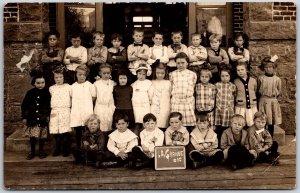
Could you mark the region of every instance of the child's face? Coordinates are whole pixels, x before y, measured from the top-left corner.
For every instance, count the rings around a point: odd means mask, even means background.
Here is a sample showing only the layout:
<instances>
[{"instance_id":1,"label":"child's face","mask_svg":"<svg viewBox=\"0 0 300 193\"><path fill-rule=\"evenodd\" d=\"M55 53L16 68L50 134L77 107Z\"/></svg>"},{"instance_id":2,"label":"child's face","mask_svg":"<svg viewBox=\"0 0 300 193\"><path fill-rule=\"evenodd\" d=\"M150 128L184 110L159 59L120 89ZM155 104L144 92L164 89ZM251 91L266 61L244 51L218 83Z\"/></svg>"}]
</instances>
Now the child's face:
<instances>
[{"instance_id":1,"label":"child's face","mask_svg":"<svg viewBox=\"0 0 300 193\"><path fill-rule=\"evenodd\" d=\"M188 65L188 63L185 58L177 58L176 61L177 69L180 71L182 71L186 69Z\"/></svg>"},{"instance_id":2,"label":"child's face","mask_svg":"<svg viewBox=\"0 0 300 193\"><path fill-rule=\"evenodd\" d=\"M95 46L99 47L103 46L104 38L103 36L97 35L96 34L94 41Z\"/></svg>"},{"instance_id":3,"label":"child's face","mask_svg":"<svg viewBox=\"0 0 300 193\"><path fill-rule=\"evenodd\" d=\"M266 120L261 118L256 118L254 121L254 123L256 127L257 130L264 129L266 124Z\"/></svg>"},{"instance_id":4,"label":"child's face","mask_svg":"<svg viewBox=\"0 0 300 193\"><path fill-rule=\"evenodd\" d=\"M164 69L158 68L156 70L156 76L157 80L163 80L165 76L165 74L166 74Z\"/></svg>"},{"instance_id":5,"label":"child's face","mask_svg":"<svg viewBox=\"0 0 300 193\"><path fill-rule=\"evenodd\" d=\"M193 36L192 39L192 45L196 47L198 47L200 45L201 41L201 37L197 35L198 36Z\"/></svg>"},{"instance_id":6,"label":"child's face","mask_svg":"<svg viewBox=\"0 0 300 193\"><path fill-rule=\"evenodd\" d=\"M76 73L77 81L79 83L84 83L86 80L86 72L82 70L78 69Z\"/></svg>"},{"instance_id":7,"label":"child's face","mask_svg":"<svg viewBox=\"0 0 300 193\"><path fill-rule=\"evenodd\" d=\"M216 39L214 39L210 41L211 48L214 50L215 50L219 49L220 43L220 41Z\"/></svg>"},{"instance_id":8,"label":"child's face","mask_svg":"<svg viewBox=\"0 0 300 193\"><path fill-rule=\"evenodd\" d=\"M35 81L34 86L38 89L43 89L45 86L45 79L43 78L37 78Z\"/></svg>"},{"instance_id":9,"label":"child's face","mask_svg":"<svg viewBox=\"0 0 300 193\"><path fill-rule=\"evenodd\" d=\"M247 71L245 66L244 65L240 65L238 66L237 67L237 75L242 78L246 78L247 76Z\"/></svg>"},{"instance_id":10,"label":"child's face","mask_svg":"<svg viewBox=\"0 0 300 193\"><path fill-rule=\"evenodd\" d=\"M209 123L206 119L206 121L202 121L198 120L197 122L197 126L200 130L201 131L208 129Z\"/></svg>"},{"instance_id":11,"label":"child's face","mask_svg":"<svg viewBox=\"0 0 300 193\"><path fill-rule=\"evenodd\" d=\"M114 48L119 48L121 45L122 43L123 42L118 39L113 39L111 42Z\"/></svg>"},{"instance_id":12,"label":"child's face","mask_svg":"<svg viewBox=\"0 0 300 193\"><path fill-rule=\"evenodd\" d=\"M160 34L155 34L155 35L152 39L155 45L158 46L162 45L163 40L163 36Z\"/></svg>"},{"instance_id":13,"label":"child's face","mask_svg":"<svg viewBox=\"0 0 300 193\"><path fill-rule=\"evenodd\" d=\"M73 47L78 48L80 46L81 42L81 41L80 37L76 37L78 38L72 38L71 41Z\"/></svg>"},{"instance_id":14,"label":"child's face","mask_svg":"<svg viewBox=\"0 0 300 193\"><path fill-rule=\"evenodd\" d=\"M127 76L125 75L119 75L119 83L121 86L125 86L127 83Z\"/></svg>"},{"instance_id":15,"label":"child's face","mask_svg":"<svg viewBox=\"0 0 300 193\"><path fill-rule=\"evenodd\" d=\"M118 131L122 133L126 131L128 127L128 122L126 122L122 119L120 120L118 120L117 124L116 122L116 127L118 130Z\"/></svg>"},{"instance_id":16,"label":"child's face","mask_svg":"<svg viewBox=\"0 0 300 193\"><path fill-rule=\"evenodd\" d=\"M210 79L210 74L209 76L210 72L208 71L201 71L200 76L200 80L202 84L208 84L208 83Z\"/></svg>"},{"instance_id":17,"label":"child's face","mask_svg":"<svg viewBox=\"0 0 300 193\"><path fill-rule=\"evenodd\" d=\"M111 76L111 72L110 68L101 68L99 72L100 75L103 80L109 80Z\"/></svg>"},{"instance_id":18,"label":"child's face","mask_svg":"<svg viewBox=\"0 0 300 193\"><path fill-rule=\"evenodd\" d=\"M54 79L56 84L58 85L62 85L64 82L64 78L63 74L58 73L54 73Z\"/></svg>"},{"instance_id":19,"label":"child's face","mask_svg":"<svg viewBox=\"0 0 300 193\"><path fill-rule=\"evenodd\" d=\"M242 121L237 119L233 119L231 122L231 129L234 134L239 134L241 131L243 127L243 125Z\"/></svg>"},{"instance_id":20,"label":"child's face","mask_svg":"<svg viewBox=\"0 0 300 193\"><path fill-rule=\"evenodd\" d=\"M156 122L152 120L150 120L144 123L143 124L144 128L148 131L153 131L154 130L156 126Z\"/></svg>"},{"instance_id":21,"label":"child's face","mask_svg":"<svg viewBox=\"0 0 300 193\"><path fill-rule=\"evenodd\" d=\"M141 81L142 81L146 79L146 71L145 70L141 70L137 72L137 79Z\"/></svg>"},{"instance_id":22,"label":"child's face","mask_svg":"<svg viewBox=\"0 0 300 193\"><path fill-rule=\"evenodd\" d=\"M224 83L228 83L230 80L230 74L226 71L221 71L221 75L220 73L221 78L220 76L222 82Z\"/></svg>"},{"instance_id":23,"label":"child's face","mask_svg":"<svg viewBox=\"0 0 300 193\"><path fill-rule=\"evenodd\" d=\"M132 36L134 40L135 43L142 43L142 41L144 37L144 33L142 32L134 32L133 36Z\"/></svg>"},{"instance_id":24,"label":"child's face","mask_svg":"<svg viewBox=\"0 0 300 193\"><path fill-rule=\"evenodd\" d=\"M48 38L48 43L50 47L54 47L57 46L58 42L58 38L54 35L50 35Z\"/></svg>"},{"instance_id":25,"label":"child's face","mask_svg":"<svg viewBox=\"0 0 300 193\"><path fill-rule=\"evenodd\" d=\"M182 35L181 37L180 33L177 33L173 35L172 38L171 38L174 44L180 44L182 40Z\"/></svg>"},{"instance_id":26,"label":"child's face","mask_svg":"<svg viewBox=\"0 0 300 193\"><path fill-rule=\"evenodd\" d=\"M269 75L273 75L274 73L274 68L272 64L266 64L264 67L265 74Z\"/></svg>"},{"instance_id":27,"label":"child's face","mask_svg":"<svg viewBox=\"0 0 300 193\"><path fill-rule=\"evenodd\" d=\"M93 120L89 121L88 126L89 131L92 133L94 133L94 132L98 131L98 130L100 126L98 122L98 120L94 119L96 120Z\"/></svg>"},{"instance_id":28,"label":"child's face","mask_svg":"<svg viewBox=\"0 0 300 193\"><path fill-rule=\"evenodd\" d=\"M239 48L243 46L244 41L242 37L243 36L240 36L236 38L234 42L235 42L235 45Z\"/></svg>"},{"instance_id":29,"label":"child's face","mask_svg":"<svg viewBox=\"0 0 300 193\"><path fill-rule=\"evenodd\" d=\"M174 131L179 130L181 128L182 122L179 118L180 117L171 117L169 122L171 127Z\"/></svg>"}]
</instances>

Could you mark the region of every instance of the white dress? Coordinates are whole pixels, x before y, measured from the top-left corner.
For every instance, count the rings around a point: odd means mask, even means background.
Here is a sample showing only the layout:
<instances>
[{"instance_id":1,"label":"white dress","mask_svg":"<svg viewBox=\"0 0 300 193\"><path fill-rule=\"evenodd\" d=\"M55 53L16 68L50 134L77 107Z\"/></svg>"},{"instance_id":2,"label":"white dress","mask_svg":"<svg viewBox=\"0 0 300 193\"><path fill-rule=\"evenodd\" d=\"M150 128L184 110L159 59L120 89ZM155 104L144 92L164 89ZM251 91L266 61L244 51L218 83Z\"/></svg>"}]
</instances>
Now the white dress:
<instances>
[{"instance_id":1,"label":"white dress","mask_svg":"<svg viewBox=\"0 0 300 193\"><path fill-rule=\"evenodd\" d=\"M93 102L92 98L97 96L96 95L95 86L88 81L83 82L85 83L80 83L80 84L76 82L71 86L71 95L72 99L71 116L70 126L73 127L84 126L86 121L87 120L89 116L93 114Z\"/></svg>"},{"instance_id":2,"label":"white dress","mask_svg":"<svg viewBox=\"0 0 300 193\"><path fill-rule=\"evenodd\" d=\"M137 123L143 123L143 117L148 113L150 113L150 105L149 90L152 84L152 83L150 80L146 79L143 81L137 80L131 85L133 89L133 93L132 100L134 115L136 124Z\"/></svg>"},{"instance_id":3,"label":"white dress","mask_svg":"<svg viewBox=\"0 0 300 193\"><path fill-rule=\"evenodd\" d=\"M51 95L51 110L49 126L49 130L50 134L59 134L69 132L73 131L72 130L70 126L70 116L71 98L70 94L71 90L71 86L68 84L59 85L55 84L49 88L49 91Z\"/></svg>"},{"instance_id":4,"label":"white dress","mask_svg":"<svg viewBox=\"0 0 300 193\"><path fill-rule=\"evenodd\" d=\"M96 89L96 95L97 97L94 112L99 117L100 121L100 127L101 131L110 131L112 128L113 115L115 108L113 96L113 89L115 84L113 80L108 80L98 79L94 84L94 85Z\"/></svg>"},{"instance_id":5,"label":"white dress","mask_svg":"<svg viewBox=\"0 0 300 193\"><path fill-rule=\"evenodd\" d=\"M152 84L150 91L151 103L151 108L150 112L156 116L157 120L157 127L162 128L167 128L169 124L169 120L168 120L170 112L170 107L171 87L171 82L168 80L154 80L153 79Z\"/></svg>"}]
</instances>

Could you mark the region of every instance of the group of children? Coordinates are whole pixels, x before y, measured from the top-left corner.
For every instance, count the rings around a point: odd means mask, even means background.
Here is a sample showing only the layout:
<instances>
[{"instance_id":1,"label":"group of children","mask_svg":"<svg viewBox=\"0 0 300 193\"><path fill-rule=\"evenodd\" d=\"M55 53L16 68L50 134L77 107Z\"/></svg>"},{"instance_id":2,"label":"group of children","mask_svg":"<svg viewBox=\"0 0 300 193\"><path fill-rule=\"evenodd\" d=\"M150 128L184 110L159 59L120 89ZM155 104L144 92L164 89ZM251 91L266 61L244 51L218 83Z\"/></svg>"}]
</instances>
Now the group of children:
<instances>
[{"instance_id":1,"label":"group of children","mask_svg":"<svg viewBox=\"0 0 300 193\"><path fill-rule=\"evenodd\" d=\"M139 29L135 29L132 36L134 41L127 49L121 46L123 36L113 33L111 41L113 47L108 49L103 45L105 34L96 31L93 36L95 46L87 49L80 45L81 40L79 35L73 35L71 39L72 46L63 51L58 45L59 33L50 31L48 38L48 48L43 51L41 60L43 72L32 72L32 84L34 88L28 91L22 103L22 120L27 126L26 135L30 137L31 150L27 157L28 160L35 158L35 142L39 140L39 158L47 157L43 147L49 131L54 136L56 141L53 156L69 156L71 152L70 136L74 130L76 138L76 147L71 150L77 162L91 161L99 167L104 167L108 164L119 165L125 164L131 167L141 167L153 163L155 146L170 145L186 145L187 159L196 168L204 164L221 162L225 157L234 169L253 164L255 160L265 162L270 162L278 158L278 144L272 141L274 125L281 124L281 111L277 98L281 91L281 80L274 73L276 57L265 57L261 66L265 74L256 79L248 74L249 52L244 46L244 35L239 33L235 37L235 46L228 49L228 53L220 47L221 36L214 34L209 37L211 48L201 46L201 34L192 34L192 45L188 47L181 43L182 32L172 32L173 45L163 46L163 34L155 32L153 38L154 45L150 48L142 42L144 33Z\"/></svg>"}]
</instances>

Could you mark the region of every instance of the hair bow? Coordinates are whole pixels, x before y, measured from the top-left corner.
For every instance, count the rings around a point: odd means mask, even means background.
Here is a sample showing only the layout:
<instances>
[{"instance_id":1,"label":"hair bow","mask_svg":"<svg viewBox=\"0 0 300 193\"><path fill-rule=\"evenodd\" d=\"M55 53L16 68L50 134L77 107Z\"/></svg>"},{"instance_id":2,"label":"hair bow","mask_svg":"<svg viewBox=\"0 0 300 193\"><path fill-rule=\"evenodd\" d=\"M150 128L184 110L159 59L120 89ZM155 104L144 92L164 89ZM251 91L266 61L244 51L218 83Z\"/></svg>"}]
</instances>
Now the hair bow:
<instances>
[{"instance_id":1,"label":"hair bow","mask_svg":"<svg viewBox=\"0 0 300 193\"><path fill-rule=\"evenodd\" d=\"M274 63L278 58L278 57L279 56L275 55L271 57L270 61Z\"/></svg>"}]
</instances>

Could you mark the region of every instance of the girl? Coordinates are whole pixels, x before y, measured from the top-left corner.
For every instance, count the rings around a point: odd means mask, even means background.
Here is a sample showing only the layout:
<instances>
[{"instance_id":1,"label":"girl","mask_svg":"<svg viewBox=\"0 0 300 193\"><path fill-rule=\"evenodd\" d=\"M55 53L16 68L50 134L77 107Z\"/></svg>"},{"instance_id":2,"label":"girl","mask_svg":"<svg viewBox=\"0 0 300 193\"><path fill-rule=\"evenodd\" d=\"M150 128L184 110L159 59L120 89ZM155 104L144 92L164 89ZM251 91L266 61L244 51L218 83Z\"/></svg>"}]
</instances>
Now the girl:
<instances>
[{"instance_id":1,"label":"girl","mask_svg":"<svg viewBox=\"0 0 300 193\"><path fill-rule=\"evenodd\" d=\"M237 67L237 72L238 78L235 79L234 83L236 86L236 97L235 102L236 100L235 113L239 114L245 117L248 128L249 127L253 125L253 117L254 115L257 111L257 101L256 97L257 87L257 83L256 79L252 78L247 72L247 64L244 62L238 62Z\"/></svg>"},{"instance_id":2,"label":"girl","mask_svg":"<svg viewBox=\"0 0 300 193\"><path fill-rule=\"evenodd\" d=\"M113 115L113 121L120 114L125 114L128 116L129 128L133 128L135 123L133 109L132 102L133 88L129 85L128 84L128 76L129 72L123 70L118 72L118 85L115 86L113 90L113 96L116 108Z\"/></svg>"},{"instance_id":3,"label":"girl","mask_svg":"<svg viewBox=\"0 0 300 193\"><path fill-rule=\"evenodd\" d=\"M30 142L31 150L29 154L27 155L26 159L29 160L33 159L35 156L35 146L37 139L39 142L39 155L40 159L44 159L47 155L44 151L44 144L47 137L48 131L48 126L50 111L50 95L49 91L45 86L45 79L42 73L37 71L33 71L29 74L33 77L31 83L34 87L27 92L24 98L21 106L22 116L22 120L23 124L27 126L25 132L25 136L30 137Z\"/></svg>"},{"instance_id":4,"label":"girl","mask_svg":"<svg viewBox=\"0 0 300 193\"><path fill-rule=\"evenodd\" d=\"M177 70L173 71L170 75L171 87L171 112L179 112L183 115L182 124L187 127L188 131L191 131L192 127L196 125L196 119L194 111L195 111L195 105L194 90L197 78L197 75L193 72L187 69L188 63L188 58L187 54L181 52L176 55L175 60L177 64Z\"/></svg>"},{"instance_id":5,"label":"girl","mask_svg":"<svg viewBox=\"0 0 300 193\"><path fill-rule=\"evenodd\" d=\"M95 32L94 31L93 36L94 47L90 48L89 47L88 54L88 63L87 63L90 69L90 74L89 79L91 83L94 83L98 74L99 65L105 63L107 59L107 47L103 46L103 44L105 36L106 35L101 32Z\"/></svg>"},{"instance_id":6,"label":"girl","mask_svg":"<svg viewBox=\"0 0 300 193\"><path fill-rule=\"evenodd\" d=\"M95 88L93 84L86 80L89 71L87 66L85 65L80 65L76 68L75 72L76 71L77 82L73 83L71 87L72 106L71 109L70 126L73 127L76 132L76 142L77 148L80 148L81 142L82 131L84 130L84 126L87 119L92 113L93 115L93 101L95 100L96 94Z\"/></svg>"},{"instance_id":7,"label":"girl","mask_svg":"<svg viewBox=\"0 0 300 193\"><path fill-rule=\"evenodd\" d=\"M46 83L46 87L48 88L55 83L53 78L53 74L52 71L57 68L55 67L62 66L62 62L64 54L64 50L63 49L59 47L59 42L60 34L56 30L54 31L50 31L46 36L48 43L47 45L48 47L42 51L42 54L41 59L43 72L45 79Z\"/></svg>"},{"instance_id":8,"label":"girl","mask_svg":"<svg viewBox=\"0 0 300 193\"><path fill-rule=\"evenodd\" d=\"M49 126L50 134L54 134L54 137L56 142L55 149L52 155L56 156L60 155L61 151L61 142L62 144L62 154L64 157L68 156L70 152L69 147L70 143L69 134L72 131L70 125L70 117L71 99L70 95L71 91L71 85L64 83L64 69L58 68L53 71L54 75L54 79L56 84L50 87L49 89L51 96L51 112Z\"/></svg>"},{"instance_id":9,"label":"girl","mask_svg":"<svg viewBox=\"0 0 300 193\"><path fill-rule=\"evenodd\" d=\"M98 79L94 84L94 85L96 89L96 95L97 97L94 110L94 113L99 116L100 120L100 127L101 131L106 132L110 131L112 126L112 124L113 114L115 109L113 97L113 89L115 85L114 81L110 80L111 75L111 71L112 69L110 65L106 64L101 64L99 68L99 72L101 79Z\"/></svg>"},{"instance_id":10,"label":"girl","mask_svg":"<svg viewBox=\"0 0 300 193\"><path fill-rule=\"evenodd\" d=\"M97 115L93 114L89 116L85 124L86 128L82 136L81 141L81 147L77 148L73 151L73 155L76 163L86 163L90 162L94 164L98 161L102 160L104 156L104 151L106 143L105 144L104 136L100 129L100 121Z\"/></svg>"},{"instance_id":11,"label":"girl","mask_svg":"<svg viewBox=\"0 0 300 193\"><path fill-rule=\"evenodd\" d=\"M210 125L213 126L214 124L214 119L215 99L216 92L215 88L215 85L214 85L208 82L212 78L212 74L211 72L208 68L206 64L204 64L203 67L200 72L200 83L196 84L195 92L196 100L196 110L199 112L207 113L208 117L209 117Z\"/></svg>"},{"instance_id":12,"label":"girl","mask_svg":"<svg viewBox=\"0 0 300 193\"><path fill-rule=\"evenodd\" d=\"M165 132L165 143L167 146L170 145L181 145L185 146L189 144L189 133L185 127L183 126L182 125L182 114L178 112L171 112L169 118L170 127L167 128Z\"/></svg>"},{"instance_id":13,"label":"girl","mask_svg":"<svg viewBox=\"0 0 300 193\"><path fill-rule=\"evenodd\" d=\"M282 123L281 111L280 106L277 99L281 92L281 79L277 76L274 74L275 62L278 57L276 55L272 57L267 57L263 59L261 67L265 72L265 74L259 77L258 80L258 91L260 95L259 104L259 110L267 115L267 120L268 130L273 138L274 129L274 125L278 125Z\"/></svg>"},{"instance_id":14,"label":"girl","mask_svg":"<svg viewBox=\"0 0 300 193\"><path fill-rule=\"evenodd\" d=\"M226 128L230 126L230 120L231 118L234 114L234 100L236 93L236 87L233 83L229 82L230 80L230 73L231 71L229 67L225 65L224 65L220 67L220 72L221 82L219 82L215 84L216 90L216 100L215 117L215 121L214 123L216 127L215 133L216 131L219 141L220 141L222 134L222 133Z\"/></svg>"},{"instance_id":15,"label":"girl","mask_svg":"<svg viewBox=\"0 0 300 193\"><path fill-rule=\"evenodd\" d=\"M170 111L170 104L171 86L171 82L168 80L166 80L167 74L166 69L167 71L166 65L162 63L159 63L155 70L155 74L152 81L152 85L150 91L151 104L150 111L152 113L157 117L157 126L161 129L165 130L167 128L168 124L168 118Z\"/></svg>"},{"instance_id":16,"label":"girl","mask_svg":"<svg viewBox=\"0 0 300 193\"><path fill-rule=\"evenodd\" d=\"M133 89L133 94L132 101L135 120L136 125L135 126L134 132L138 137L139 135L140 129L142 128L143 118L145 114L150 113L150 88L152 84L152 82L151 81L146 79L146 73L147 75L148 68L146 64L140 64L136 71L137 75L137 80L131 85Z\"/></svg>"}]
</instances>

